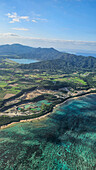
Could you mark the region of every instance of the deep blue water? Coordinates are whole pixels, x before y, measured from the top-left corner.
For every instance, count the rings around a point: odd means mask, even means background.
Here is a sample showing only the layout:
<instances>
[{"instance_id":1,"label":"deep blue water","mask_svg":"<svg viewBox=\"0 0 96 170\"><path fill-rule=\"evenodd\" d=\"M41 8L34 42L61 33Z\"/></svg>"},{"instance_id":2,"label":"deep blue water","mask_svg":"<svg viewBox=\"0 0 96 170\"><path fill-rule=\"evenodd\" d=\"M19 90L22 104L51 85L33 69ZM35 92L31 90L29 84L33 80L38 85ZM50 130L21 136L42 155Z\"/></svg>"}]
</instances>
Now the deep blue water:
<instances>
[{"instance_id":1,"label":"deep blue water","mask_svg":"<svg viewBox=\"0 0 96 170\"><path fill-rule=\"evenodd\" d=\"M91 56L96 57L96 53L76 53L76 55L80 55L87 56Z\"/></svg>"},{"instance_id":2,"label":"deep blue water","mask_svg":"<svg viewBox=\"0 0 96 170\"><path fill-rule=\"evenodd\" d=\"M20 123L13 125L9 128L4 129L0 131L0 164L1 170L5 169L8 170L66 170L96 170L96 95L92 94L94 95L89 95L85 97L80 97L80 98L68 101L57 109L51 114L45 118L40 120L36 120L28 123Z\"/></svg>"},{"instance_id":3,"label":"deep blue water","mask_svg":"<svg viewBox=\"0 0 96 170\"><path fill-rule=\"evenodd\" d=\"M18 59L8 58L11 60L16 62L20 64L27 64L39 62L38 60L32 59Z\"/></svg>"}]
</instances>

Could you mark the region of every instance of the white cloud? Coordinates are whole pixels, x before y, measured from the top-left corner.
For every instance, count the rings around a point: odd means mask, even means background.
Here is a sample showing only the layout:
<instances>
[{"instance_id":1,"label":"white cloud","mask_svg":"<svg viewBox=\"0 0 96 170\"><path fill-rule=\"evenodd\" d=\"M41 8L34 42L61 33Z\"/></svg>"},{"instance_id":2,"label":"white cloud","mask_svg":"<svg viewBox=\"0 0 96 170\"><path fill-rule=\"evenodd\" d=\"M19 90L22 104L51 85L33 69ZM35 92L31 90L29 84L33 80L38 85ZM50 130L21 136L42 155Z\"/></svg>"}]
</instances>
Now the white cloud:
<instances>
[{"instance_id":1,"label":"white cloud","mask_svg":"<svg viewBox=\"0 0 96 170\"><path fill-rule=\"evenodd\" d=\"M17 17L17 13L16 12L11 14L9 13L5 15L9 17L7 18L16 18Z\"/></svg>"},{"instance_id":2,"label":"white cloud","mask_svg":"<svg viewBox=\"0 0 96 170\"><path fill-rule=\"evenodd\" d=\"M43 18L37 18L37 20L44 21L44 22L48 22L48 20Z\"/></svg>"},{"instance_id":3,"label":"white cloud","mask_svg":"<svg viewBox=\"0 0 96 170\"><path fill-rule=\"evenodd\" d=\"M19 19L23 19L24 20L29 21L29 16L22 16L20 17L19 18Z\"/></svg>"},{"instance_id":4,"label":"white cloud","mask_svg":"<svg viewBox=\"0 0 96 170\"><path fill-rule=\"evenodd\" d=\"M20 20L30 21L29 20L29 16L18 16L16 12L12 13L13 14L9 13L5 15L8 16L9 19L10 17L11 21L8 22L11 23L20 22Z\"/></svg>"},{"instance_id":5,"label":"white cloud","mask_svg":"<svg viewBox=\"0 0 96 170\"><path fill-rule=\"evenodd\" d=\"M36 23L38 22L34 19L32 19L32 22Z\"/></svg>"},{"instance_id":6,"label":"white cloud","mask_svg":"<svg viewBox=\"0 0 96 170\"><path fill-rule=\"evenodd\" d=\"M33 15L31 20L29 17L30 16L20 16L16 14L18 13L14 12L13 13L9 13L5 15L10 19L9 23L21 22L19 21L23 20L26 21L30 21L30 20L35 23L39 22L39 21L43 22L47 22L49 21L45 18L41 18L40 14L34 14L36 13L31 14Z\"/></svg>"},{"instance_id":7,"label":"white cloud","mask_svg":"<svg viewBox=\"0 0 96 170\"><path fill-rule=\"evenodd\" d=\"M17 34L13 33L0 33L0 37L7 37L18 36Z\"/></svg>"},{"instance_id":8,"label":"white cloud","mask_svg":"<svg viewBox=\"0 0 96 170\"><path fill-rule=\"evenodd\" d=\"M22 44L31 46L36 47L43 47L47 48L52 47L57 49L60 50L68 52L71 51L71 52L73 51L74 52L79 51L83 52L85 51L91 53L89 52L94 53L96 54L96 41L80 41L70 40L66 40L50 39L35 38L31 37L26 37L12 33L2 33L4 34L0 34L0 43L1 45L4 44L20 43Z\"/></svg>"},{"instance_id":9,"label":"white cloud","mask_svg":"<svg viewBox=\"0 0 96 170\"><path fill-rule=\"evenodd\" d=\"M24 28L12 28L13 30L24 31L28 31L30 29Z\"/></svg>"},{"instance_id":10,"label":"white cloud","mask_svg":"<svg viewBox=\"0 0 96 170\"><path fill-rule=\"evenodd\" d=\"M44 18L36 17L32 19L32 23L33 22L37 23L39 21L44 22L48 22L48 20Z\"/></svg>"},{"instance_id":11,"label":"white cloud","mask_svg":"<svg viewBox=\"0 0 96 170\"><path fill-rule=\"evenodd\" d=\"M14 18L8 23L11 23L20 22L20 19L18 18Z\"/></svg>"}]
</instances>

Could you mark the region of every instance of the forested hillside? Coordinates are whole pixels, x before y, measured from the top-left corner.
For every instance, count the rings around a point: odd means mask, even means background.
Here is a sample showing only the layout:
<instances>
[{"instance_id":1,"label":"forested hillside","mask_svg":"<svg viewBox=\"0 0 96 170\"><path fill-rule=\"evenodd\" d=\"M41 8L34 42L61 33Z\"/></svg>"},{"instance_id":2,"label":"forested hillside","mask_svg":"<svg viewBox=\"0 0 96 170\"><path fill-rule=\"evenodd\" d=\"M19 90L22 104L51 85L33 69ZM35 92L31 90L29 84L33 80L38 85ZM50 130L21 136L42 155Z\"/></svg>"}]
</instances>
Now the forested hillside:
<instances>
[{"instance_id":1,"label":"forested hillside","mask_svg":"<svg viewBox=\"0 0 96 170\"><path fill-rule=\"evenodd\" d=\"M45 60L50 60L58 58L60 58L62 54L62 52L60 52L53 48L42 48L38 47L40 48L34 48L31 52L18 55L22 58L28 58L32 59Z\"/></svg>"},{"instance_id":2,"label":"forested hillside","mask_svg":"<svg viewBox=\"0 0 96 170\"><path fill-rule=\"evenodd\" d=\"M3 58L7 57L7 59L9 54L9 57L16 58L26 58L42 60L55 59L59 57L59 55L60 57L62 53L53 48L35 48L27 46L25 46L20 44L16 44L8 45L9 44L0 46L0 52L1 58L3 55Z\"/></svg>"},{"instance_id":3,"label":"forested hillside","mask_svg":"<svg viewBox=\"0 0 96 170\"><path fill-rule=\"evenodd\" d=\"M36 69L47 70L52 71L61 70L65 72L70 72L86 70L87 71L96 71L96 58L94 57L88 56L90 57L79 56L72 54L61 52L60 52L53 48L35 48L27 46L26 46L19 44L14 44L10 45L4 45L0 46L0 59L5 58L23 58L36 59L41 61L37 63L27 64L27 65L25 64L21 66L20 67L20 68L27 69Z\"/></svg>"},{"instance_id":4,"label":"forested hillside","mask_svg":"<svg viewBox=\"0 0 96 170\"><path fill-rule=\"evenodd\" d=\"M51 71L56 70L54 71L58 70L62 70L66 72L77 71L87 70L90 71L95 71L96 69L96 58L89 56L90 57L78 56L71 54L69 54L65 53L67 54L62 54L62 56L60 58L52 60L45 61L37 63L25 64L24 63L21 67L20 65L20 68L27 69L36 69L49 70Z\"/></svg>"}]
</instances>

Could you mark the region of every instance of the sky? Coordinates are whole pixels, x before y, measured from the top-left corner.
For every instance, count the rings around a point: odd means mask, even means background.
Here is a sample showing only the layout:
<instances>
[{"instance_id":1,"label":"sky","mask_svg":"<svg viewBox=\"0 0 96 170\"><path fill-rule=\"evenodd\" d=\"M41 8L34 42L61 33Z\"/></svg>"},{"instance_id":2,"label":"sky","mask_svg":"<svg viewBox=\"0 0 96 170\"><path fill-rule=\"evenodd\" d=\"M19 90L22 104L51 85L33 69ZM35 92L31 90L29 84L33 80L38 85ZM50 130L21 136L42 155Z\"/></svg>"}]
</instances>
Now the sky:
<instances>
[{"instance_id":1,"label":"sky","mask_svg":"<svg viewBox=\"0 0 96 170\"><path fill-rule=\"evenodd\" d=\"M91 52L96 53L96 0L0 0L0 45L6 44L19 43L35 47L53 47L60 50L69 51L87 51Z\"/></svg>"}]
</instances>

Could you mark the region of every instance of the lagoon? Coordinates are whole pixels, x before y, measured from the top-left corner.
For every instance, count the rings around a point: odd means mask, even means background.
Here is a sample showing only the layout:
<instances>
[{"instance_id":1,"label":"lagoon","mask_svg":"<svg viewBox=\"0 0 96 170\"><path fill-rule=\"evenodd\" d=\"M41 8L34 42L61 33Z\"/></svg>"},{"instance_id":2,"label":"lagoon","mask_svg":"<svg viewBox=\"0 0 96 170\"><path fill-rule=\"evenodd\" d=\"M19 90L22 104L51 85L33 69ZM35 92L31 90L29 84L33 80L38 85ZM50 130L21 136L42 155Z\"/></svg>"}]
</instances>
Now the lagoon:
<instances>
[{"instance_id":1,"label":"lagoon","mask_svg":"<svg viewBox=\"0 0 96 170\"><path fill-rule=\"evenodd\" d=\"M27 64L39 62L39 60L33 59L26 59L22 58L24 59L20 59L8 58L11 60L17 63L22 64Z\"/></svg>"}]
</instances>

